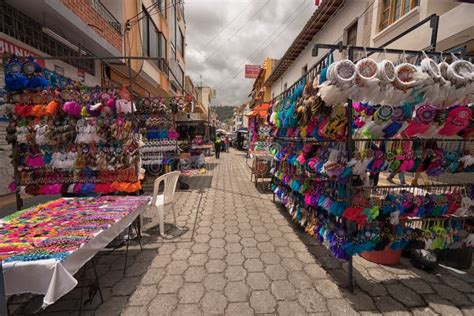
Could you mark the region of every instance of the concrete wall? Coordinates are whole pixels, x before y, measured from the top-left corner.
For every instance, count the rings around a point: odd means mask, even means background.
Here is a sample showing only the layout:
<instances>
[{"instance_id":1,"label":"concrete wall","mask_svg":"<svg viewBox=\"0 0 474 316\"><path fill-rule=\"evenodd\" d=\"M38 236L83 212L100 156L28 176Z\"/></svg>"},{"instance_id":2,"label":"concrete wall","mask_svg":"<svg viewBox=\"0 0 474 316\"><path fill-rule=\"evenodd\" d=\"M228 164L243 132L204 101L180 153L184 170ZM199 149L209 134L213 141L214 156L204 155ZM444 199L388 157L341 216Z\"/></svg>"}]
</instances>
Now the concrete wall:
<instances>
[{"instance_id":1,"label":"concrete wall","mask_svg":"<svg viewBox=\"0 0 474 316\"><path fill-rule=\"evenodd\" d=\"M379 31L379 6L383 0L376 0L375 4L372 10L375 17L371 30L373 46L380 46L405 30L433 14L436 14L440 16L436 50L448 50L474 39L474 25L473 21L474 13L474 5L450 0L421 0L420 5L383 30ZM431 38L431 29L428 22L415 31L392 43L387 47L402 49L424 49L429 47Z\"/></svg>"},{"instance_id":2,"label":"concrete wall","mask_svg":"<svg viewBox=\"0 0 474 316\"><path fill-rule=\"evenodd\" d=\"M373 0L358 0L356 1L346 1L341 9L326 24L320 32L316 34L312 41L306 47L287 70L272 86L271 92L276 96L282 92L285 83L290 86L301 77L302 68L307 64L309 68L318 61L321 57L312 57L312 47L316 43L327 43L332 44L344 39L345 30L356 21L358 21L357 44L361 44L364 37L364 27L365 19L371 18L371 15L366 13L371 9L366 10ZM320 50L320 56L324 55L327 52Z\"/></svg>"}]
</instances>

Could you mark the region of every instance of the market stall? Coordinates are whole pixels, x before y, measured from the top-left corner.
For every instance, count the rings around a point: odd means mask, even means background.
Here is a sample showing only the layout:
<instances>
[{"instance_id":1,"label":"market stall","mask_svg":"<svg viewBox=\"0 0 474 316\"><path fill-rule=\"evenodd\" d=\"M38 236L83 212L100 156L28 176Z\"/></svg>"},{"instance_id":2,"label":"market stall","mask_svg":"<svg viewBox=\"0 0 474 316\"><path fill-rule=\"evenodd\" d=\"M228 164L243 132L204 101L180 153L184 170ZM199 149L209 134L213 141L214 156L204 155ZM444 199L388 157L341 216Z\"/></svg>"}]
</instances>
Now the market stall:
<instances>
[{"instance_id":1,"label":"market stall","mask_svg":"<svg viewBox=\"0 0 474 316\"><path fill-rule=\"evenodd\" d=\"M73 289L78 283L74 275L92 258L135 220L145 210L149 200L147 196L135 197L104 196L96 198L63 198L14 213L0 221L0 259L3 263L6 295L10 295L26 293L32 293L44 295L42 308L46 308Z\"/></svg>"},{"instance_id":2,"label":"market stall","mask_svg":"<svg viewBox=\"0 0 474 316\"><path fill-rule=\"evenodd\" d=\"M337 259L349 262L349 285L352 290L352 256L359 255L379 263L392 264L398 262L401 251L409 249L412 257L416 249L443 251L447 249L465 249L469 251L474 244L472 220L474 158L470 143L474 140L472 132L474 66L468 61L459 60L453 55L450 65L440 59L441 53L317 44L318 48L330 49L329 53L300 80L273 101L270 121L274 128L275 142L271 149L276 162L273 172L273 192L286 207L295 222L303 227L306 233L325 245ZM399 185L384 186L370 181L370 177L386 172L393 180L393 175L403 173L426 173L433 180L423 185L410 185L403 182ZM414 65L403 60L395 64L384 56L391 53L401 56L405 53L420 57L421 65ZM443 183L440 177L447 174L462 174L468 181L455 183ZM366 57L354 62L353 51L366 52ZM332 53L339 48L345 57L335 62ZM367 57L367 52L381 53L379 61Z\"/></svg>"},{"instance_id":3,"label":"market stall","mask_svg":"<svg viewBox=\"0 0 474 316\"><path fill-rule=\"evenodd\" d=\"M6 294L29 293L45 294L43 307L47 306L72 289L77 283L73 275L99 251L131 224L144 211L149 197L111 197L106 195L139 195L143 173L140 149L144 144L140 132L140 122L135 114L136 106L131 86L118 88L102 87L85 87L79 83L54 76L44 69L31 57L21 58L4 56L5 74L6 106L9 119L7 131L7 140L12 146L12 162L15 177L9 188L16 193L18 211L22 208L21 194L26 193L32 195L95 196L87 199L63 199L18 212L0 220L0 260L3 271L0 280L0 294L6 287ZM120 59L121 57L63 56L59 59L75 58ZM3 294L0 300L0 310L4 311ZM127 57L129 62L137 57ZM135 235L140 236L139 226ZM128 233L127 248L130 238Z\"/></svg>"}]
</instances>

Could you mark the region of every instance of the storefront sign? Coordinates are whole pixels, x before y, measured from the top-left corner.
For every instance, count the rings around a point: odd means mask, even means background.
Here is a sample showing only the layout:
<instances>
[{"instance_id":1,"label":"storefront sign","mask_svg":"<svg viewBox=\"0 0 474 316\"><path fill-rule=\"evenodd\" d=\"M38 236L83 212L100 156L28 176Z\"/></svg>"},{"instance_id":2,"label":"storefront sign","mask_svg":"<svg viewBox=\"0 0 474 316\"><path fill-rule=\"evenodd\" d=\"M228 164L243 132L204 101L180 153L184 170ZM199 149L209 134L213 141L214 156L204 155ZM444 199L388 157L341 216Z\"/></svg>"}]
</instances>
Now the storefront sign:
<instances>
[{"instance_id":1,"label":"storefront sign","mask_svg":"<svg viewBox=\"0 0 474 316\"><path fill-rule=\"evenodd\" d=\"M25 48L19 46L3 38L0 38L0 55L5 54L13 54L20 57L34 56L38 56L39 55ZM37 62L40 66L45 67L45 63L44 60L37 60Z\"/></svg>"},{"instance_id":2,"label":"storefront sign","mask_svg":"<svg viewBox=\"0 0 474 316\"><path fill-rule=\"evenodd\" d=\"M253 79L257 78L261 68L259 65L245 65L245 78L253 78Z\"/></svg>"}]
</instances>

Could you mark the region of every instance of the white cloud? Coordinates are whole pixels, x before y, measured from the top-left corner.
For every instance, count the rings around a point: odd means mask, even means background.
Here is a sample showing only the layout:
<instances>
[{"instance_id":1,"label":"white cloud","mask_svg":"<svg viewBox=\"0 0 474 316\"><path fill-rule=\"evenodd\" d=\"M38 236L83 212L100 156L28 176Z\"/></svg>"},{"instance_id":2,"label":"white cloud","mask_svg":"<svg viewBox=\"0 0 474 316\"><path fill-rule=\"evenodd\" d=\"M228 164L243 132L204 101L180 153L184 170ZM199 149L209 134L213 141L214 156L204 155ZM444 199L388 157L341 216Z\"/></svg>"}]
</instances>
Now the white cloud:
<instances>
[{"instance_id":1,"label":"white cloud","mask_svg":"<svg viewBox=\"0 0 474 316\"><path fill-rule=\"evenodd\" d=\"M244 63L261 64L266 56L277 59L281 58L284 53L307 21L316 8L313 0L186 0L185 5L185 12L187 27L186 71L197 85L201 75L203 83L217 89L217 98L213 101L213 105L236 105L247 101L254 80L244 78Z\"/></svg>"}]
</instances>

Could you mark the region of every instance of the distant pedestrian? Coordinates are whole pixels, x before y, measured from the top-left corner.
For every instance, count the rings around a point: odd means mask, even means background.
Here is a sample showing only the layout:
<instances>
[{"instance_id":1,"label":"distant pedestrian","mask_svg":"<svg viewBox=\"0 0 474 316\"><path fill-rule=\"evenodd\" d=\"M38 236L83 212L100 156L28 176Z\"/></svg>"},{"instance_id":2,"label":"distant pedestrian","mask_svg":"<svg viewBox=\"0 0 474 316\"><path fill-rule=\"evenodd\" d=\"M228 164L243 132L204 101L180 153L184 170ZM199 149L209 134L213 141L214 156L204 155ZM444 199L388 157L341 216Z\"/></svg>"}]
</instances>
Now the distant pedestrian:
<instances>
[{"instance_id":1,"label":"distant pedestrian","mask_svg":"<svg viewBox=\"0 0 474 316\"><path fill-rule=\"evenodd\" d=\"M219 159L220 157L220 153L222 149L222 145L223 143L220 137L216 137L214 145L215 145L215 153L216 159Z\"/></svg>"},{"instance_id":2,"label":"distant pedestrian","mask_svg":"<svg viewBox=\"0 0 474 316\"><path fill-rule=\"evenodd\" d=\"M230 141L229 137L226 136L224 139L225 151L227 154L229 151L229 147Z\"/></svg>"}]
</instances>

